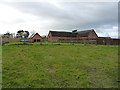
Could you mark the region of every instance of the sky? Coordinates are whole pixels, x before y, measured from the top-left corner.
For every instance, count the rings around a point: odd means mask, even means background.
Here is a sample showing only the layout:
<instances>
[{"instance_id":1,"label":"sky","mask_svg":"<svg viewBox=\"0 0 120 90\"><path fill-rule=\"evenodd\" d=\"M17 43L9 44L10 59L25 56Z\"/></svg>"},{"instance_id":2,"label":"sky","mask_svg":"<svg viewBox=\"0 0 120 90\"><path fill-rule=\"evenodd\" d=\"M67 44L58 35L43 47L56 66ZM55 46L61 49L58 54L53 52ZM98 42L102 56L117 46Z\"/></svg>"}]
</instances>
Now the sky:
<instances>
[{"instance_id":1,"label":"sky","mask_svg":"<svg viewBox=\"0 0 120 90\"><path fill-rule=\"evenodd\" d=\"M89 0L68 0L43 0L45 1L39 0L1 0L0 7L0 34L4 34L8 32L13 33L17 33L18 30L26 30L30 32L31 33L36 32L40 34L41 36L43 35L47 35L50 30L57 31L70 31L77 29L78 31L94 29L100 38L101 37L107 37L118 38L118 4L117 0L107 0L101 1L101 2L93 0L87 1Z\"/></svg>"}]
</instances>

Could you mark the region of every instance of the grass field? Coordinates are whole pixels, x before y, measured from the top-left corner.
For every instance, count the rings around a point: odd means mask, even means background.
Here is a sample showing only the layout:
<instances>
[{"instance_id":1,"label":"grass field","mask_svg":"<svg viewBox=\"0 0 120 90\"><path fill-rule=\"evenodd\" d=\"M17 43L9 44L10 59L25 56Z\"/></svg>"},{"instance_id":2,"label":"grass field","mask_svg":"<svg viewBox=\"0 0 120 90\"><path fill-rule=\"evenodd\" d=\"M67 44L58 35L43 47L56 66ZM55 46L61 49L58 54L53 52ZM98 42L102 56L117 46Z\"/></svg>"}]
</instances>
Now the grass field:
<instances>
[{"instance_id":1,"label":"grass field","mask_svg":"<svg viewBox=\"0 0 120 90\"><path fill-rule=\"evenodd\" d=\"M3 72L3 88L30 88L34 87L39 88L117 88L118 86L118 47L116 46L112 46L94 45L74 44L41 44L37 43L39 44L29 45L11 45L13 44L3 45L2 49L3 51L2 57L3 67L2 66Z\"/></svg>"}]
</instances>

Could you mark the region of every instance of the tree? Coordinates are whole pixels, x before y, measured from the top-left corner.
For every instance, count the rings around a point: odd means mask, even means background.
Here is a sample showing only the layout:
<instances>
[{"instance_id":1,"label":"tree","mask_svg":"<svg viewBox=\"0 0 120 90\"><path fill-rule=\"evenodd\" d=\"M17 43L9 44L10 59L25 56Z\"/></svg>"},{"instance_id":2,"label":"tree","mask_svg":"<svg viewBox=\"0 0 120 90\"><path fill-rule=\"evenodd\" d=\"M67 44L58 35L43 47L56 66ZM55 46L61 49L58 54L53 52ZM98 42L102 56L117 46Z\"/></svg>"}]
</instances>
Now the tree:
<instances>
[{"instance_id":1,"label":"tree","mask_svg":"<svg viewBox=\"0 0 120 90\"><path fill-rule=\"evenodd\" d=\"M24 38L27 38L29 36L29 32L28 31L24 31L25 35L24 33Z\"/></svg>"},{"instance_id":2,"label":"tree","mask_svg":"<svg viewBox=\"0 0 120 90\"><path fill-rule=\"evenodd\" d=\"M17 38L28 38L29 34L29 32L27 31L19 30L16 35Z\"/></svg>"},{"instance_id":3,"label":"tree","mask_svg":"<svg viewBox=\"0 0 120 90\"><path fill-rule=\"evenodd\" d=\"M23 30L19 30L16 35L17 38L22 38L22 34L24 31Z\"/></svg>"},{"instance_id":4,"label":"tree","mask_svg":"<svg viewBox=\"0 0 120 90\"><path fill-rule=\"evenodd\" d=\"M13 34L9 32L7 32L7 33L2 35L3 38L13 38Z\"/></svg>"}]
</instances>

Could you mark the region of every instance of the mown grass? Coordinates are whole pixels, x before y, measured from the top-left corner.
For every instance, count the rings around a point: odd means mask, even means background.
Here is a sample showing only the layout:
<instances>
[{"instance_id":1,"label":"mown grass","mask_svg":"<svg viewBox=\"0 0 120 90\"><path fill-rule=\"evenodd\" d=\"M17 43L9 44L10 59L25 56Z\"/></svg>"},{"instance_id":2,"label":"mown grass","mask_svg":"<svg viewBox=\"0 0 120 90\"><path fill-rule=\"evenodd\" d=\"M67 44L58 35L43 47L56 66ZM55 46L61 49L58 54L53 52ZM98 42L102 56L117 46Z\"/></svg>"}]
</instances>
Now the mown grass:
<instances>
[{"instance_id":1,"label":"mown grass","mask_svg":"<svg viewBox=\"0 0 120 90\"><path fill-rule=\"evenodd\" d=\"M2 50L3 48L3 56L2 60L3 64L3 88L33 88L31 87L40 88L117 88L118 86L118 47L116 46L112 46L94 45L74 44L55 44L51 43L51 44L46 43L39 44L41 43L38 43L34 45L15 45L11 44L7 45L3 45Z\"/></svg>"},{"instance_id":2,"label":"mown grass","mask_svg":"<svg viewBox=\"0 0 120 90\"><path fill-rule=\"evenodd\" d=\"M0 90L2 87L2 46L0 44Z\"/></svg>"}]
</instances>

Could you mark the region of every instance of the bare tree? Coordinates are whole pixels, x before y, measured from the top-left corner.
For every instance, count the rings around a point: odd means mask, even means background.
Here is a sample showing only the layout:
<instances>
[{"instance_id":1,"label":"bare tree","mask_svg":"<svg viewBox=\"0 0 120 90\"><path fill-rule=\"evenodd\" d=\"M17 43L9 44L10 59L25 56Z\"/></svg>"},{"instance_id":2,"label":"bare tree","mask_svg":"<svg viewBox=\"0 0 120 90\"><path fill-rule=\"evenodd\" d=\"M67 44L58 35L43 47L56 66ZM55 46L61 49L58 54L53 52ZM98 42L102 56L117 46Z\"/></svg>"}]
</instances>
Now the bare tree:
<instances>
[{"instance_id":1,"label":"bare tree","mask_svg":"<svg viewBox=\"0 0 120 90\"><path fill-rule=\"evenodd\" d=\"M2 35L3 38L13 38L13 34L9 32L7 32L7 33Z\"/></svg>"}]
</instances>

